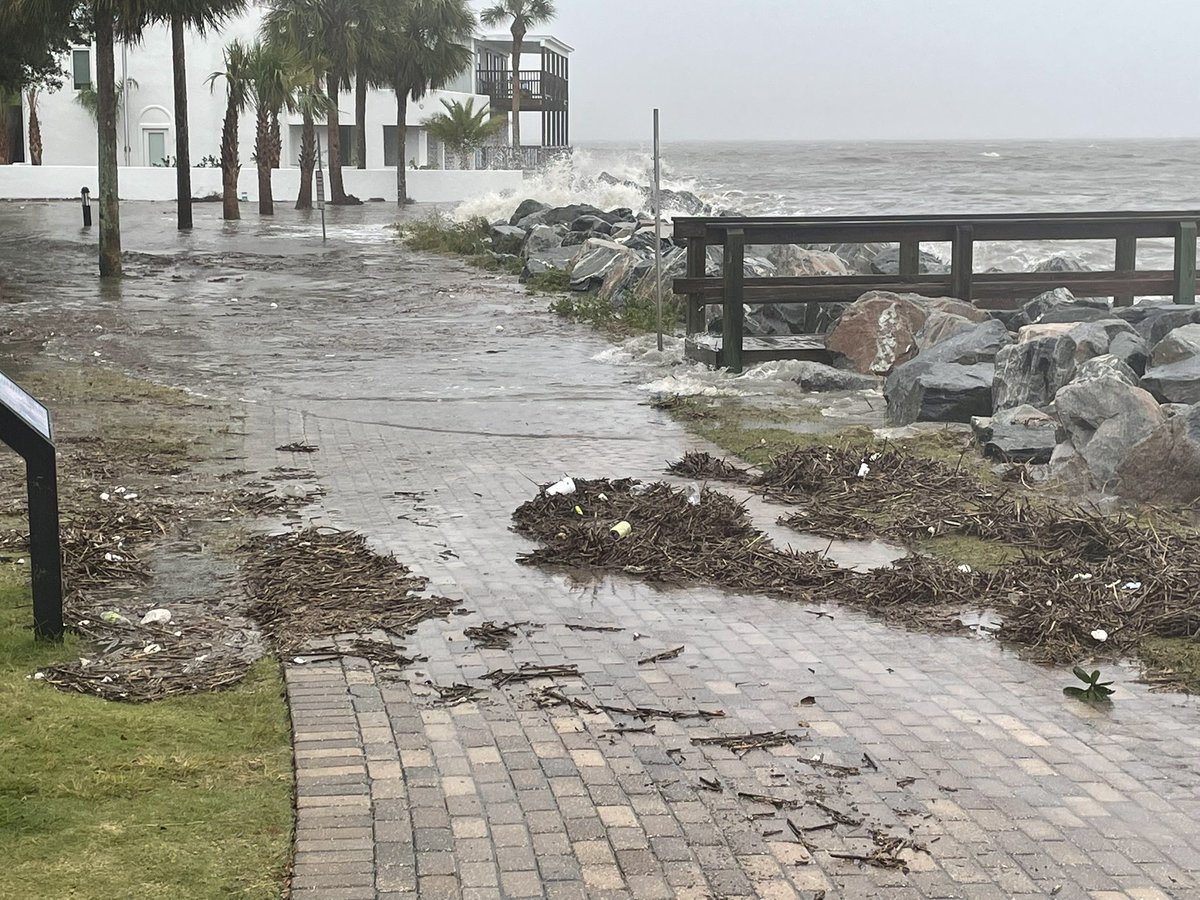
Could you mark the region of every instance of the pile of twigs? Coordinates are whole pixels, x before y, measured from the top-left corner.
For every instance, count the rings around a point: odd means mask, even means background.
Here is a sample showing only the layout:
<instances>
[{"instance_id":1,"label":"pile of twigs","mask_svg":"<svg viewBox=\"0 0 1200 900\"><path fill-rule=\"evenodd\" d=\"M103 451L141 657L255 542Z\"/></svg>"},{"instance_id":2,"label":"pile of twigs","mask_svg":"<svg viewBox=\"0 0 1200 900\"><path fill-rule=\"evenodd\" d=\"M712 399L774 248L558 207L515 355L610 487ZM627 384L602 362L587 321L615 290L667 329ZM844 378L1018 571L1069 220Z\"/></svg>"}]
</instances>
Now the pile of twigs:
<instances>
[{"instance_id":1,"label":"pile of twigs","mask_svg":"<svg viewBox=\"0 0 1200 900\"><path fill-rule=\"evenodd\" d=\"M736 466L724 459L718 459L706 452L688 451L677 461L668 463L667 471L674 475L700 479L711 479L732 482L740 482L749 479L749 474L747 470Z\"/></svg>"},{"instance_id":2,"label":"pile of twigs","mask_svg":"<svg viewBox=\"0 0 1200 900\"><path fill-rule=\"evenodd\" d=\"M251 611L266 636L282 653L290 654L315 639L379 629L395 637L409 633L422 621L447 616L457 610L459 602L439 596L419 596L427 581L413 574L392 556L372 552L362 535L325 528L309 528L282 534L253 537L243 548L246 559L243 571L245 585L251 599Z\"/></svg>"},{"instance_id":3,"label":"pile of twigs","mask_svg":"<svg viewBox=\"0 0 1200 900\"><path fill-rule=\"evenodd\" d=\"M769 594L794 599L806 597L810 588L840 577L843 573L817 554L777 549L765 534L754 528L743 505L721 493L705 489L694 504L684 493L665 483L642 484L631 480L575 480L575 493L551 495L543 491L513 512L517 532L540 541L542 546L519 558L520 562L628 573L658 584L716 584L734 590ZM611 529L619 522L627 522L631 531L624 537L615 536Z\"/></svg>"},{"instance_id":4,"label":"pile of twigs","mask_svg":"<svg viewBox=\"0 0 1200 900\"><path fill-rule=\"evenodd\" d=\"M520 635L519 629L531 630L540 627L537 623L525 622L499 623L488 620L477 626L471 626L464 629L464 634L477 648L507 650L510 646L512 641Z\"/></svg>"}]
</instances>

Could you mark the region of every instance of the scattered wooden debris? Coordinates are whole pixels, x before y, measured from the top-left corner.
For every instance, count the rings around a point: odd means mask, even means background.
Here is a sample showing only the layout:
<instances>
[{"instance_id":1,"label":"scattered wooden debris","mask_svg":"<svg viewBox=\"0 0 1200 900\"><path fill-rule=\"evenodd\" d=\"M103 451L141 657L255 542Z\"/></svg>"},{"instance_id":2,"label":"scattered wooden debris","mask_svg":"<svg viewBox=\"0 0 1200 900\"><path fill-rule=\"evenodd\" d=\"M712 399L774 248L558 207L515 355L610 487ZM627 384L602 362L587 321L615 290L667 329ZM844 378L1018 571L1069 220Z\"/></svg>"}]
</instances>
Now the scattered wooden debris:
<instances>
[{"instance_id":1,"label":"scattered wooden debris","mask_svg":"<svg viewBox=\"0 0 1200 900\"><path fill-rule=\"evenodd\" d=\"M274 449L280 452L303 453L309 454L317 452L319 448L316 446L303 441L298 441L279 446Z\"/></svg>"},{"instance_id":2,"label":"scattered wooden debris","mask_svg":"<svg viewBox=\"0 0 1200 900\"><path fill-rule=\"evenodd\" d=\"M477 626L472 626L464 629L464 636L471 640L477 648L506 650L510 647L512 640L519 636L519 628L527 631L541 627L539 623L524 622L498 623L488 620Z\"/></svg>"},{"instance_id":3,"label":"scattered wooden debris","mask_svg":"<svg viewBox=\"0 0 1200 900\"><path fill-rule=\"evenodd\" d=\"M689 451L679 460L668 464L667 471L674 475L702 479L710 479L734 482L748 481L750 477L749 471L736 466L724 459L718 459L706 452L693 452Z\"/></svg>"},{"instance_id":4,"label":"scattered wooden debris","mask_svg":"<svg viewBox=\"0 0 1200 900\"><path fill-rule=\"evenodd\" d=\"M480 689L466 683L457 683L446 686L439 685L428 681L427 685L439 695L433 705L449 707L474 700L484 692Z\"/></svg>"},{"instance_id":5,"label":"scattered wooden debris","mask_svg":"<svg viewBox=\"0 0 1200 900\"><path fill-rule=\"evenodd\" d=\"M692 737L692 743L700 745L713 745L723 747L741 755L756 749L765 749L795 743L798 738L785 731L764 732L712 737Z\"/></svg>"},{"instance_id":6,"label":"scattered wooden debris","mask_svg":"<svg viewBox=\"0 0 1200 900\"><path fill-rule=\"evenodd\" d=\"M675 648L657 653L638 660L638 665L640 666L673 659L678 657L686 648L684 644Z\"/></svg>"},{"instance_id":7,"label":"scattered wooden debris","mask_svg":"<svg viewBox=\"0 0 1200 900\"><path fill-rule=\"evenodd\" d=\"M531 681L544 678L571 677L582 677L576 665L572 664L540 665L529 663L524 663L516 670L509 670L497 669L487 673L482 677L491 681L498 687L510 684Z\"/></svg>"},{"instance_id":8,"label":"scattered wooden debris","mask_svg":"<svg viewBox=\"0 0 1200 900\"><path fill-rule=\"evenodd\" d=\"M624 631L625 629L617 626L597 625L574 623L564 623L566 628L576 631L585 632L590 632L613 633Z\"/></svg>"},{"instance_id":9,"label":"scattered wooden debris","mask_svg":"<svg viewBox=\"0 0 1200 900\"><path fill-rule=\"evenodd\" d=\"M676 720L721 718L725 715L724 711L700 709L692 711L672 710L642 706L623 706L614 704L594 703L580 698L567 695L555 687L548 686L540 689L533 694L534 701L541 707L550 707L558 705L565 705L591 713L608 712L640 719L663 719Z\"/></svg>"}]
</instances>

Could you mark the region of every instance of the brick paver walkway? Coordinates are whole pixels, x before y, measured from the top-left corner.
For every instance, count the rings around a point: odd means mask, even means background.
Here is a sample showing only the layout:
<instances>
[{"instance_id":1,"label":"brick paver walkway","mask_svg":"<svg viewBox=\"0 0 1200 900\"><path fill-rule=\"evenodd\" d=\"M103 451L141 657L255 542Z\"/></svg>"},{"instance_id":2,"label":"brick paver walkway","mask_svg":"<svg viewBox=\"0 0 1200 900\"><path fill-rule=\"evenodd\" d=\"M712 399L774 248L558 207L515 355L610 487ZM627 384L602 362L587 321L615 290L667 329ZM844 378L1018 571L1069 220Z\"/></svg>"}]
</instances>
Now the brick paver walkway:
<instances>
[{"instance_id":1,"label":"brick paver walkway","mask_svg":"<svg viewBox=\"0 0 1200 900\"><path fill-rule=\"evenodd\" d=\"M241 283L203 286L185 307L148 306L164 323L204 340L203 364L193 348L161 356L212 381L235 379L247 402L248 455L256 466L308 464L327 493L315 521L360 531L431 579L433 590L462 600L471 615L425 623L406 647L428 658L398 675L356 659L288 665L287 676L297 758L298 812L294 896L307 898L476 897L1135 898L1200 897L1200 796L1197 789L1200 714L1185 696L1150 693L1123 671L1112 711L1097 712L1061 696L1070 676L1030 665L984 640L906 633L836 607L825 617L804 606L707 590L657 591L624 577L582 582L513 562L530 544L509 531L510 513L543 482L572 475L658 477L664 462L696 443L668 418L643 405L619 369L589 359L604 343L584 330L555 324L517 290L444 261L416 258L392 248L341 249L293 285L246 262ZM536 705L531 684L494 689L480 675L524 663L575 663L582 677L559 681L564 692L596 704L724 711L724 718L638 721L619 714ZM475 649L462 629L484 620L540 622L507 651ZM692 739L790 728L797 742L742 754ZM909 837L925 850L903 850L907 872L849 860L876 850L873 834ZM429 683L483 688L474 701L442 707ZM302 437L321 449L301 462L271 448ZM683 643L679 658L645 666L639 658ZM619 626L616 632L572 631L567 623ZM802 801L779 808L745 794Z\"/></svg>"}]
</instances>

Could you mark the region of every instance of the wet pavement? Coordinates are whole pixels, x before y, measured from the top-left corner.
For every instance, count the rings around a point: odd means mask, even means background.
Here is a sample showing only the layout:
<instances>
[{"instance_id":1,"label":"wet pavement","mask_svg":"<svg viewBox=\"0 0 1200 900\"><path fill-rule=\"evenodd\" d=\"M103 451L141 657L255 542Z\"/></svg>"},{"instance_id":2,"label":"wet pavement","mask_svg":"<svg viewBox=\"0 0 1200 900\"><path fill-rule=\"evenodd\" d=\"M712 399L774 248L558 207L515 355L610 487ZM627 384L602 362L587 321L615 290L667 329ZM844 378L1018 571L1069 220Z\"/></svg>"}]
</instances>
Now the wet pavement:
<instances>
[{"instance_id":1,"label":"wet pavement","mask_svg":"<svg viewBox=\"0 0 1200 900\"><path fill-rule=\"evenodd\" d=\"M509 531L510 513L542 484L562 476L658 478L666 461L703 445L643 400L625 369L592 359L607 343L585 329L557 322L511 281L401 249L384 226L396 216L381 204L331 212L330 241L322 247L313 219L284 211L274 225L219 223L219 207L199 207L196 233L177 237L166 205L123 206L132 276L116 287L97 288L91 254L67 204L0 204L0 289L6 325L22 337L53 330L47 351L90 365L111 364L229 401L245 432L244 468L307 467L326 492L313 522L360 531L429 578L435 591L462 600L470 616L424 623L406 646L427 659L397 677L358 659L289 665L287 675L296 746L298 825L293 892L296 897L591 897L1182 898L1200 896L1199 709L1185 696L1151 693L1121 670L1112 710L1098 711L1062 697L1070 674L1033 666L985 639L909 633L835 607L816 608L702 589L659 591L620 576L588 582L514 563L530 543ZM560 679L562 692L590 704L725 713L721 718L635 720L622 714L535 703L536 684L492 688L482 674L523 664L576 664L581 677ZM539 622L506 650L475 649L462 630L483 620ZM693 738L788 730L786 744L741 753ZM477 700L442 707L428 683L484 687ZM835 547L842 565L884 562L887 547ZM895 855L905 868L871 864L889 835L911 842ZM321 448L304 458L272 449L300 439ZM644 656L683 644L676 659L639 666ZM758 525L767 527L777 511L752 504ZM622 631L576 631L567 625L618 626Z\"/></svg>"}]
</instances>

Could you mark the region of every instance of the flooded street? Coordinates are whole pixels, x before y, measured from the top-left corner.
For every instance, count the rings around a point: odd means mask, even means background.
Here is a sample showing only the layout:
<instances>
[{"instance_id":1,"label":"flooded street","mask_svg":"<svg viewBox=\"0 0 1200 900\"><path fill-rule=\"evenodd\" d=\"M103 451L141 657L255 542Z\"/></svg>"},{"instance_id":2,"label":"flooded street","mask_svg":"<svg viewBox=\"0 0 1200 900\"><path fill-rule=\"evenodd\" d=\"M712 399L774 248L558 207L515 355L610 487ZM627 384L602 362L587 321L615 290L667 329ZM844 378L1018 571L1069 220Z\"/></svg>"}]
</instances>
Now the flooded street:
<instances>
[{"instance_id":1,"label":"flooded street","mask_svg":"<svg viewBox=\"0 0 1200 900\"><path fill-rule=\"evenodd\" d=\"M103 287L95 276L95 233L82 233L74 204L0 204L0 315L14 359L36 347L67 366L109 366L220 401L241 441L235 465L254 472L282 465L304 470L326 493L304 516L314 524L360 532L470 610L470 616L424 622L406 648L423 659L397 677L354 657L288 666L298 772L296 897L869 897L1188 898L1200 890L1199 709L1188 696L1155 693L1118 671L1114 707L1103 712L1063 699L1064 673L1029 664L984 637L914 634L839 608L811 607L705 589L658 590L627 577L579 580L514 562L532 544L509 530L512 510L561 476L659 479L667 461L707 446L646 400L628 366L595 358L611 346L601 335L554 318L514 280L404 249L388 226L398 218L390 203L330 209L326 244L314 216L285 209L266 226L246 204L241 223L221 223L219 204L196 205L196 231L180 237L169 204L122 204L127 279ZM585 705L546 705L525 685L493 687L478 700L441 707L433 690L524 665L576 665ZM780 543L824 552L845 568L886 565L896 548L800 537L772 524L779 509L749 498L754 523ZM485 621L538 623L505 650L479 649L462 632ZM704 739L787 731L787 742L743 752ZM710 718L656 716L634 723L611 708L721 712ZM683 645L679 658L639 666L649 654ZM294 441L318 447L304 456L274 449Z\"/></svg>"}]
</instances>

